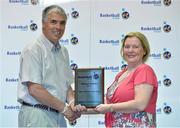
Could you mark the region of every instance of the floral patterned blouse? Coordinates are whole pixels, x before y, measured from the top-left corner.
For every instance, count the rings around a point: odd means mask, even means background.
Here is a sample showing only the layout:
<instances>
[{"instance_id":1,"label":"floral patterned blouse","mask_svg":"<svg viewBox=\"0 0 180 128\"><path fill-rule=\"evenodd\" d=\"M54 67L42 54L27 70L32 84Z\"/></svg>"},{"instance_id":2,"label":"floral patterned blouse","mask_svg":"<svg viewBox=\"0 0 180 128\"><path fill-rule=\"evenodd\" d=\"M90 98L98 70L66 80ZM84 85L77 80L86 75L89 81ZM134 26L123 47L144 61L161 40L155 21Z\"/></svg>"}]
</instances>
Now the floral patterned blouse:
<instances>
[{"instance_id":1,"label":"floral patterned blouse","mask_svg":"<svg viewBox=\"0 0 180 128\"><path fill-rule=\"evenodd\" d=\"M119 84L117 82L119 78L127 69L125 69L119 73L116 77L114 82L112 84L107 90L107 96L106 94L107 103L117 103L129 101L134 99L134 87L140 85L138 84L146 83L151 85L154 87L152 95L148 105L147 106L144 111L141 111L133 113L110 112L109 112L105 114L105 123L106 127L116 127L125 128L129 127L136 128L152 128L156 127L156 109L157 93L158 85L156 76L153 70L149 65L145 64L142 64L136 68L130 75Z\"/></svg>"}]
</instances>

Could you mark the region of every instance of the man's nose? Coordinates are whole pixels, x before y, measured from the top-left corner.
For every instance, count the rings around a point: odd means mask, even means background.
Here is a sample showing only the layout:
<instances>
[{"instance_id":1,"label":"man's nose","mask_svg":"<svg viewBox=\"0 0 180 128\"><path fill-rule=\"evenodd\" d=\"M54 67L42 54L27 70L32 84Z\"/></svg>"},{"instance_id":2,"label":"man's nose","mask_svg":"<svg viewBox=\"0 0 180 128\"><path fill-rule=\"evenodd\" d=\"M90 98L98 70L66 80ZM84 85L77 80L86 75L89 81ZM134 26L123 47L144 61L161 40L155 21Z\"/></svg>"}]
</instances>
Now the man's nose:
<instances>
[{"instance_id":1,"label":"man's nose","mask_svg":"<svg viewBox=\"0 0 180 128\"><path fill-rule=\"evenodd\" d=\"M61 23L57 23L56 26L56 28L60 29L61 27L62 29L62 24Z\"/></svg>"}]
</instances>

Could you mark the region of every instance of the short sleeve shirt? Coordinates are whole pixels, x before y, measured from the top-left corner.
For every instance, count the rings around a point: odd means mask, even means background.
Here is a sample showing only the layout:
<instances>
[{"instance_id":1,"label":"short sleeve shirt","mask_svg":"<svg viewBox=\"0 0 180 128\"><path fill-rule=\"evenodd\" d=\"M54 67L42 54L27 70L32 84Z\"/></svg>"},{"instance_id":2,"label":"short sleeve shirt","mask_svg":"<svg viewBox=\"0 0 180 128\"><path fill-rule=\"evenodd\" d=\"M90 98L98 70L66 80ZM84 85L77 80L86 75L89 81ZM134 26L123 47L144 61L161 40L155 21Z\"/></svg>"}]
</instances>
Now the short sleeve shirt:
<instances>
[{"instance_id":1,"label":"short sleeve shirt","mask_svg":"<svg viewBox=\"0 0 180 128\"><path fill-rule=\"evenodd\" d=\"M134 99L135 94L134 87L144 83L152 85L154 89L153 90L151 98L148 105L147 106L143 112L131 113L119 113L121 112L107 113L106 116L106 126L111 126L113 125L118 127L119 126L124 126L122 125L128 126L128 124L130 124L136 127L139 127L140 124L148 126L151 122L147 122L149 117L151 118L153 123L152 125L154 126L155 120L154 118L156 110L157 94L158 93L157 90L158 87L157 80L156 76L153 70L150 66L145 64L140 64L142 65L138 66L136 70L130 74L127 78L122 81L120 85L117 85L117 86L113 93L111 91L111 97L107 97L107 102L110 103L117 103L126 102ZM107 93L112 90L114 89L109 89L115 84L118 79L127 69L125 69L116 76L115 80L112 85L108 88ZM144 123L142 122L141 117L144 117Z\"/></svg>"},{"instance_id":2,"label":"short sleeve shirt","mask_svg":"<svg viewBox=\"0 0 180 128\"><path fill-rule=\"evenodd\" d=\"M30 95L27 88L27 82L31 82L39 84L43 86L48 92L62 101L66 102L66 93L69 87L73 81L73 77L72 72L69 65L69 57L67 49L63 46L58 45L56 46L49 41L43 34L40 38L39 38L33 43L27 46L22 53L20 59L19 83L18 86L18 101L24 101L33 104L38 104L39 102Z\"/></svg>"}]
</instances>

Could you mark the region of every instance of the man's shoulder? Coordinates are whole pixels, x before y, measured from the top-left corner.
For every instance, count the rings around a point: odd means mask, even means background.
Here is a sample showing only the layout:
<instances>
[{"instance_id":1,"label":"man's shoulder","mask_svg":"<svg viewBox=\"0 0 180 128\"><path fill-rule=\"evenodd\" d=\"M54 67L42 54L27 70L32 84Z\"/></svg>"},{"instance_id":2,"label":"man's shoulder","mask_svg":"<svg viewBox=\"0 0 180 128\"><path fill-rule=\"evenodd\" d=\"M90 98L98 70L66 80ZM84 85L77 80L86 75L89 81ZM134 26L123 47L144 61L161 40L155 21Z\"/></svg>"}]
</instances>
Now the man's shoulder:
<instances>
[{"instance_id":1,"label":"man's shoulder","mask_svg":"<svg viewBox=\"0 0 180 128\"><path fill-rule=\"evenodd\" d=\"M37 40L35 40L27 44L23 50L22 49L22 53L25 53L23 54L28 53L29 53L37 51L39 51L42 46L41 45Z\"/></svg>"},{"instance_id":2,"label":"man's shoulder","mask_svg":"<svg viewBox=\"0 0 180 128\"><path fill-rule=\"evenodd\" d=\"M62 45L60 45L61 47L62 52L67 53L68 51L66 47Z\"/></svg>"}]
</instances>

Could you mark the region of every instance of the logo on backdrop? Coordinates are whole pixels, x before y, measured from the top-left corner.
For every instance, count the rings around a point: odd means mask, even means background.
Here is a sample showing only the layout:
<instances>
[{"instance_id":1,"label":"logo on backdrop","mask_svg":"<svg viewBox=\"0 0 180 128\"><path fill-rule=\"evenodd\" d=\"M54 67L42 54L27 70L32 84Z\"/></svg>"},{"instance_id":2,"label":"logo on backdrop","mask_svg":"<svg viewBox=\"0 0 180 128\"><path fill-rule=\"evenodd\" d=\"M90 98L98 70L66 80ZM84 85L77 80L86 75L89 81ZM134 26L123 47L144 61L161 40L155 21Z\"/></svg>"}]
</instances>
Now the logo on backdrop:
<instances>
[{"instance_id":1,"label":"logo on backdrop","mask_svg":"<svg viewBox=\"0 0 180 128\"><path fill-rule=\"evenodd\" d=\"M74 45L76 45L80 42L78 42L78 38L77 37L72 37L71 39L71 43Z\"/></svg>"},{"instance_id":2,"label":"logo on backdrop","mask_svg":"<svg viewBox=\"0 0 180 128\"><path fill-rule=\"evenodd\" d=\"M80 42L79 41L78 37L74 36L74 34L71 34L71 37L68 37L71 39L66 38L68 39L60 39L60 41L59 42L63 45L69 45L71 42L72 45L76 45Z\"/></svg>"},{"instance_id":3,"label":"logo on backdrop","mask_svg":"<svg viewBox=\"0 0 180 128\"><path fill-rule=\"evenodd\" d=\"M156 114L161 114L161 108L157 108L156 110Z\"/></svg>"},{"instance_id":4,"label":"logo on backdrop","mask_svg":"<svg viewBox=\"0 0 180 128\"><path fill-rule=\"evenodd\" d=\"M17 30L24 31L28 31L28 28L30 28L31 31L36 31L38 28L37 24L35 23L31 20L30 23L30 25L25 25L19 24L21 25L14 24L8 25L8 29L11 30ZM29 26L30 27L28 27L28 26Z\"/></svg>"},{"instance_id":5,"label":"logo on backdrop","mask_svg":"<svg viewBox=\"0 0 180 128\"><path fill-rule=\"evenodd\" d=\"M110 44L114 46L119 46L119 42L121 41L117 40L110 40L104 39L100 39L99 42L101 44Z\"/></svg>"},{"instance_id":6,"label":"logo on backdrop","mask_svg":"<svg viewBox=\"0 0 180 128\"><path fill-rule=\"evenodd\" d=\"M76 11L73 7L72 10L71 14L72 18L77 19L79 17L79 13L80 12Z\"/></svg>"},{"instance_id":7,"label":"logo on backdrop","mask_svg":"<svg viewBox=\"0 0 180 128\"><path fill-rule=\"evenodd\" d=\"M103 125L104 127L105 122L100 120L98 121L98 125Z\"/></svg>"},{"instance_id":8,"label":"logo on backdrop","mask_svg":"<svg viewBox=\"0 0 180 128\"><path fill-rule=\"evenodd\" d=\"M160 79L158 82L158 86L161 86L161 83L163 83L164 86L166 87L170 87L172 84L172 80L165 75L164 74L162 82L161 81Z\"/></svg>"},{"instance_id":9,"label":"logo on backdrop","mask_svg":"<svg viewBox=\"0 0 180 128\"><path fill-rule=\"evenodd\" d=\"M30 30L35 31L39 28L38 27L36 23L31 23L30 26Z\"/></svg>"},{"instance_id":10,"label":"logo on backdrop","mask_svg":"<svg viewBox=\"0 0 180 128\"><path fill-rule=\"evenodd\" d=\"M122 8L122 12L118 12L106 13L100 13L99 16L101 18L116 19L128 19L130 16L129 12L124 8Z\"/></svg>"},{"instance_id":11,"label":"logo on backdrop","mask_svg":"<svg viewBox=\"0 0 180 128\"><path fill-rule=\"evenodd\" d=\"M72 63L70 66L71 69L74 70L78 68L78 65L76 63Z\"/></svg>"},{"instance_id":12,"label":"logo on backdrop","mask_svg":"<svg viewBox=\"0 0 180 128\"><path fill-rule=\"evenodd\" d=\"M170 52L165 49L167 48L164 48L164 52L163 55L164 59L169 60L171 57L171 53Z\"/></svg>"},{"instance_id":13,"label":"logo on backdrop","mask_svg":"<svg viewBox=\"0 0 180 128\"><path fill-rule=\"evenodd\" d=\"M163 26L155 26L157 25L151 26L148 25L144 26L140 26L140 30L143 31L150 31L157 32L161 32L162 28L163 30L163 31L167 33L171 31L171 25L170 25L165 22L164 21Z\"/></svg>"},{"instance_id":14,"label":"logo on backdrop","mask_svg":"<svg viewBox=\"0 0 180 128\"><path fill-rule=\"evenodd\" d=\"M120 13L101 13L99 14L100 18L105 18L116 19L120 19Z\"/></svg>"},{"instance_id":15,"label":"logo on backdrop","mask_svg":"<svg viewBox=\"0 0 180 128\"><path fill-rule=\"evenodd\" d=\"M78 66L72 59L70 62L70 66L71 70L74 70L78 68Z\"/></svg>"},{"instance_id":16,"label":"logo on backdrop","mask_svg":"<svg viewBox=\"0 0 180 128\"><path fill-rule=\"evenodd\" d=\"M163 107L160 107L156 109L156 113L158 114L162 114L162 112L163 112L168 115L171 113L172 113L172 109L171 106L166 103L165 104L164 102Z\"/></svg>"},{"instance_id":17,"label":"logo on backdrop","mask_svg":"<svg viewBox=\"0 0 180 128\"><path fill-rule=\"evenodd\" d=\"M4 105L4 109L8 109L11 110L9 109L14 110L19 110L20 108L20 106L18 105Z\"/></svg>"},{"instance_id":18,"label":"logo on backdrop","mask_svg":"<svg viewBox=\"0 0 180 128\"><path fill-rule=\"evenodd\" d=\"M166 6L170 6L171 4L171 0L163 0L164 5Z\"/></svg>"},{"instance_id":19,"label":"logo on backdrop","mask_svg":"<svg viewBox=\"0 0 180 128\"><path fill-rule=\"evenodd\" d=\"M165 33L166 31L167 33L171 31L171 26L165 22L164 23L163 29Z\"/></svg>"},{"instance_id":20,"label":"logo on backdrop","mask_svg":"<svg viewBox=\"0 0 180 128\"><path fill-rule=\"evenodd\" d=\"M164 48L163 51L163 53L152 53L148 56L154 59L162 59L162 56L165 60L169 60L171 57L171 52L166 50L166 48Z\"/></svg>"},{"instance_id":21,"label":"logo on backdrop","mask_svg":"<svg viewBox=\"0 0 180 128\"><path fill-rule=\"evenodd\" d=\"M8 3L14 4L18 4L18 3L22 5L29 5L29 0L7 0L10 2ZM37 5L39 2L39 0L30 0L31 4L33 5Z\"/></svg>"},{"instance_id":22,"label":"logo on backdrop","mask_svg":"<svg viewBox=\"0 0 180 128\"><path fill-rule=\"evenodd\" d=\"M10 30L14 30L27 31L28 29L28 25L18 25L10 24L12 25L8 25L8 29Z\"/></svg>"},{"instance_id":23,"label":"logo on backdrop","mask_svg":"<svg viewBox=\"0 0 180 128\"><path fill-rule=\"evenodd\" d=\"M121 65L122 63L121 68L121 70L124 70L127 66L127 65L124 60L123 62L122 60Z\"/></svg>"},{"instance_id":24,"label":"logo on backdrop","mask_svg":"<svg viewBox=\"0 0 180 128\"><path fill-rule=\"evenodd\" d=\"M125 34L122 34L121 37L121 41L122 43L125 37Z\"/></svg>"},{"instance_id":25,"label":"logo on backdrop","mask_svg":"<svg viewBox=\"0 0 180 128\"><path fill-rule=\"evenodd\" d=\"M164 102L164 106L163 110L165 114L170 114L172 112L172 108L168 105L165 103Z\"/></svg>"},{"instance_id":26,"label":"logo on backdrop","mask_svg":"<svg viewBox=\"0 0 180 128\"><path fill-rule=\"evenodd\" d=\"M5 82L8 83L16 83L20 80L17 78L5 78Z\"/></svg>"},{"instance_id":27,"label":"logo on backdrop","mask_svg":"<svg viewBox=\"0 0 180 128\"><path fill-rule=\"evenodd\" d=\"M105 66L104 69L107 70L114 72L119 72L119 66Z\"/></svg>"},{"instance_id":28,"label":"logo on backdrop","mask_svg":"<svg viewBox=\"0 0 180 128\"><path fill-rule=\"evenodd\" d=\"M142 31L150 31L157 32L161 32L161 26L150 26L146 25L148 26L141 26L140 29Z\"/></svg>"},{"instance_id":29,"label":"logo on backdrop","mask_svg":"<svg viewBox=\"0 0 180 128\"><path fill-rule=\"evenodd\" d=\"M69 43L69 39L60 39L60 43L63 45L68 45Z\"/></svg>"},{"instance_id":30,"label":"logo on backdrop","mask_svg":"<svg viewBox=\"0 0 180 128\"><path fill-rule=\"evenodd\" d=\"M120 40L118 39L100 39L98 43L99 43L103 45L104 44L105 45L109 45L110 44L114 46L119 46L119 45L123 39L124 37L124 33L122 36L121 34L121 39Z\"/></svg>"},{"instance_id":31,"label":"logo on backdrop","mask_svg":"<svg viewBox=\"0 0 180 128\"><path fill-rule=\"evenodd\" d=\"M171 53L169 51L165 51L163 54L163 57L166 59L170 59L171 57Z\"/></svg>"},{"instance_id":32,"label":"logo on backdrop","mask_svg":"<svg viewBox=\"0 0 180 128\"><path fill-rule=\"evenodd\" d=\"M161 80L158 80L158 86L161 86Z\"/></svg>"},{"instance_id":33,"label":"logo on backdrop","mask_svg":"<svg viewBox=\"0 0 180 128\"><path fill-rule=\"evenodd\" d=\"M127 66L127 64L123 64L122 66L121 64L121 70L124 70Z\"/></svg>"},{"instance_id":34,"label":"logo on backdrop","mask_svg":"<svg viewBox=\"0 0 180 128\"><path fill-rule=\"evenodd\" d=\"M123 7L122 12L122 14L121 15L123 19L128 19L130 15L128 11L126 11Z\"/></svg>"},{"instance_id":35,"label":"logo on backdrop","mask_svg":"<svg viewBox=\"0 0 180 128\"><path fill-rule=\"evenodd\" d=\"M10 2L8 3L15 4L19 3L23 5L28 5L29 4L29 0L7 0Z\"/></svg>"},{"instance_id":36,"label":"logo on backdrop","mask_svg":"<svg viewBox=\"0 0 180 128\"><path fill-rule=\"evenodd\" d=\"M18 55L21 55L21 51L8 51L5 53L9 56L16 55L14 56Z\"/></svg>"},{"instance_id":37,"label":"logo on backdrop","mask_svg":"<svg viewBox=\"0 0 180 128\"><path fill-rule=\"evenodd\" d=\"M152 53L148 56L154 59L161 59L161 53Z\"/></svg>"},{"instance_id":38,"label":"logo on backdrop","mask_svg":"<svg viewBox=\"0 0 180 128\"><path fill-rule=\"evenodd\" d=\"M163 81L163 84L167 87L169 87L171 84L171 80L169 78L165 78Z\"/></svg>"},{"instance_id":39,"label":"logo on backdrop","mask_svg":"<svg viewBox=\"0 0 180 128\"><path fill-rule=\"evenodd\" d=\"M157 6L161 6L161 0L141 0L141 4L146 5L152 5Z\"/></svg>"},{"instance_id":40,"label":"logo on backdrop","mask_svg":"<svg viewBox=\"0 0 180 128\"><path fill-rule=\"evenodd\" d=\"M33 5L37 5L39 2L39 0L31 0L31 4Z\"/></svg>"}]
</instances>

